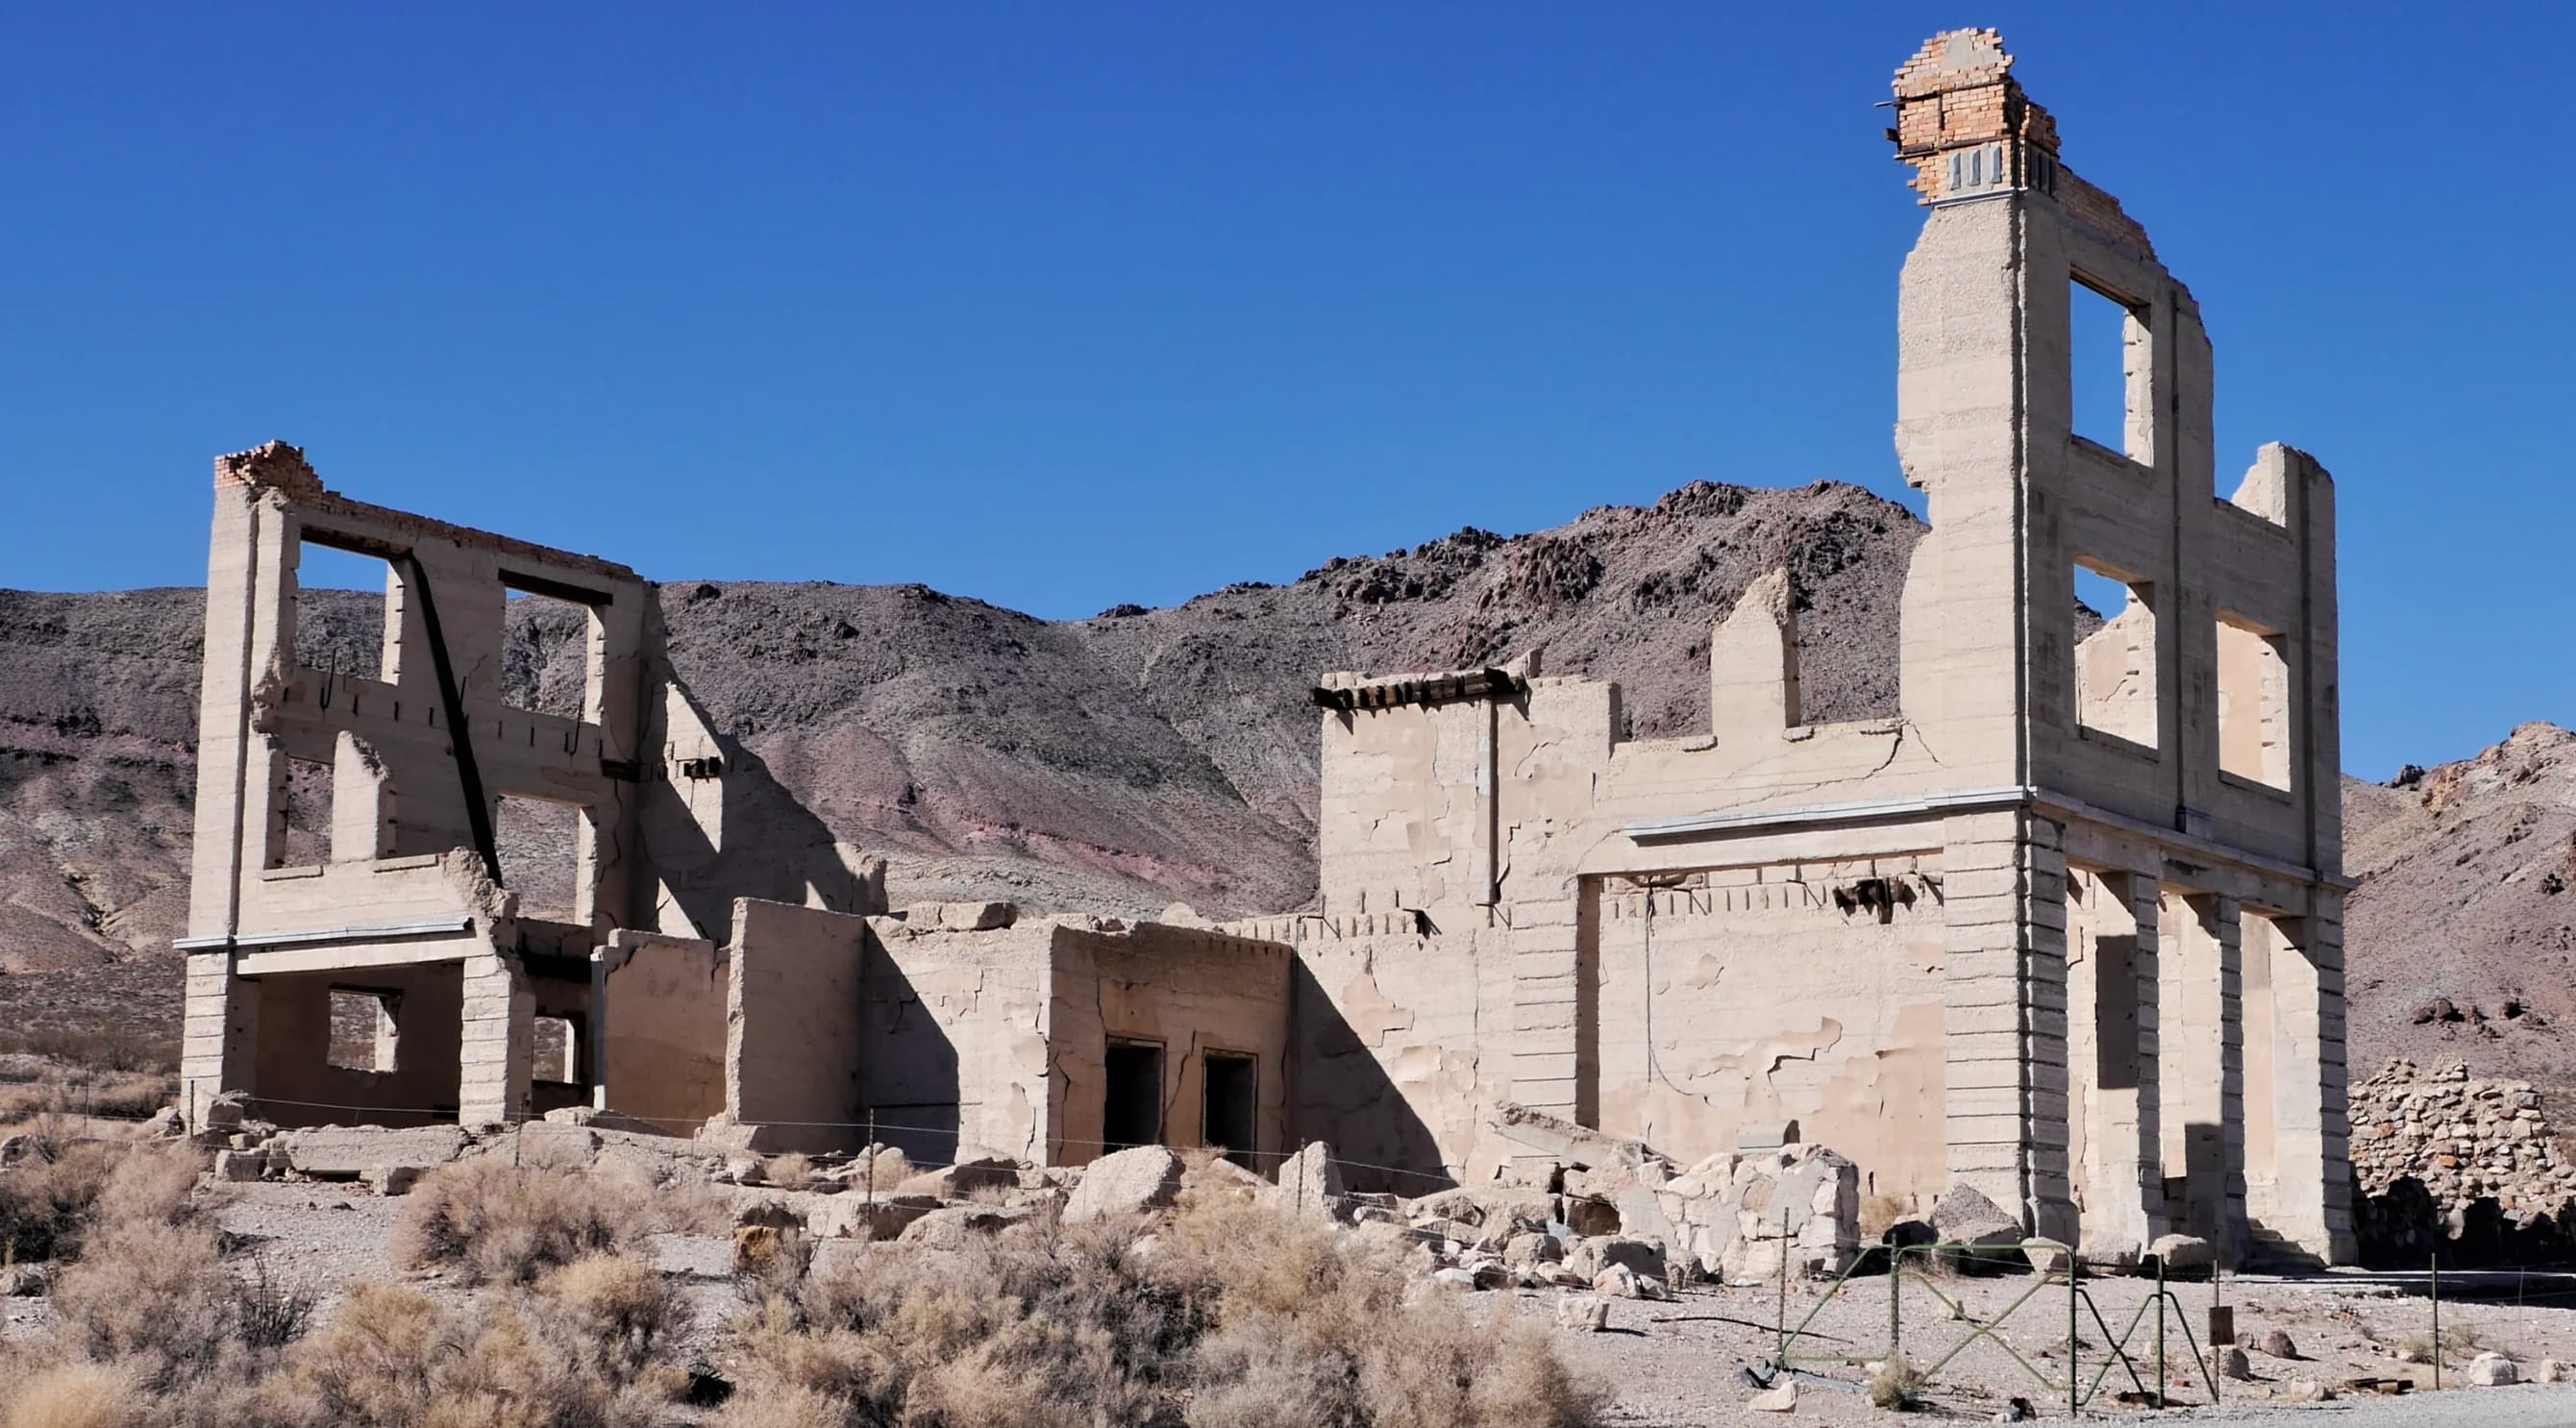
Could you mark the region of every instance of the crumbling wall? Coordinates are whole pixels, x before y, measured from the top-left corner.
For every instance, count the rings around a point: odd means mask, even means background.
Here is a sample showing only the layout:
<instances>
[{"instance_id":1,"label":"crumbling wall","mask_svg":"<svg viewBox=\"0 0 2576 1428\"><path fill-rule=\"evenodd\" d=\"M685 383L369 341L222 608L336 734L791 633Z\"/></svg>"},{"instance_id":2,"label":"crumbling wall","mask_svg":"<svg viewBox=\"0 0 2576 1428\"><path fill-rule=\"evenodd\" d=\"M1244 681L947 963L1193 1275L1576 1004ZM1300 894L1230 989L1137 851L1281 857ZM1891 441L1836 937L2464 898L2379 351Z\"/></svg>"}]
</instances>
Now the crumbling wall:
<instances>
[{"instance_id":1,"label":"crumbling wall","mask_svg":"<svg viewBox=\"0 0 2576 1428\"><path fill-rule=\"evenodd\" d=\"M2545 1115L2540 1093L2525 1081L2472 1078L2465 1063L2456 1062L2424 1073L2414 1062L2399 1057L2351 1088L2352 1162L2361 1189L2369 1195L2385 1195L2403 1178L2419 1182L2443 1212L2452 1212L2480 1198L2493 1198L2505 1212L2554 1212L2576 1194L2576 1162L2560 1144Z\"/></svg>"}]
</instances>

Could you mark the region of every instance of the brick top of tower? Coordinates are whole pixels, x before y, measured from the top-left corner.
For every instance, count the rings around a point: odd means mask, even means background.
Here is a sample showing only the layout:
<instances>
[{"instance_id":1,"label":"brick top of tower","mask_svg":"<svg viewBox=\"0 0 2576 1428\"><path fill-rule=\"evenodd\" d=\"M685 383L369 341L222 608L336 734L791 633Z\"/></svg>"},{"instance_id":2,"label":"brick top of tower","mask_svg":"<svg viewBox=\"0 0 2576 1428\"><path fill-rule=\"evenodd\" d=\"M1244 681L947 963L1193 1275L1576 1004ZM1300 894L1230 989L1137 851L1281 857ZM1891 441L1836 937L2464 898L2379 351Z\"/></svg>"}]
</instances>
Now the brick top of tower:
<instances>
[{"instance_id":1,"label":"brick top of tower","mask_svg":"<svg viewBox=\"0 0 2576 1428\"><path fill-rule=\"evenodd\" d=\"M2007 189L2035 188L2053 180L2058 139L2054 121L2044 108L2030 100L2010 73L2014 60L1993 28L1948 31L1928 39L1893 76L1898 122L1891 134L1898 146L1898 158L1917 169L1912 185L1927 203Z\"/></svg>"}]
</instances>

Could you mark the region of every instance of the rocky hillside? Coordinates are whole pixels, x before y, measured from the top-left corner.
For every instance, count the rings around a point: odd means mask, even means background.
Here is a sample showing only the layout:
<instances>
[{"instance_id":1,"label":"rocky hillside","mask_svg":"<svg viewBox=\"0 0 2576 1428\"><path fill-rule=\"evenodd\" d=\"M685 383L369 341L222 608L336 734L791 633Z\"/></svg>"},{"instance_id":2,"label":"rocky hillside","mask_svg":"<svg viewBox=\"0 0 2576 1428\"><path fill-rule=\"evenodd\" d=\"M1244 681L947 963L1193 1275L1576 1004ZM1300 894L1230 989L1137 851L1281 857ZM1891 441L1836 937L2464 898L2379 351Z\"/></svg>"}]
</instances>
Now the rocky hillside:
<instances>
[{"instance_id":1,"label":"rocky hillside","mask_svg":"<svg viewBox=\"0 0 2576 1428\"><path fill-rule=\"evenodd\" d=\"M2427 1066L2463 1060L2483 1076L2507 1075L2540 1085L2562 1107L2576 1082L2576 881L2576 732L2533 722L2474 758L2427 771L2409 768L2388 786L2347 783L2346 870L2363 882L2348 908L2350 1029L2357 1071L2374 1072L2387 1057L2401 1055Z\"/></svg>"},{"instance_id":2,"label":"rocky hillside","mask_svg":"<svg viewBox=\"0 0 2576 1428\"><path fill-rule=\"evenodd\" d=\"M1472 529L1384 556L1333 559L1289 586L1238 585L1165 610L1119 607L1088 620L1052 623L918 586L671 582L661 592L673 663L712 716L843 838L891 856L895 897L1008 897L1033 906L1150 913L1177 899L1217 915L1295 907L1312 894L1317 725L1306 692L1322 670L1458 668L1544 648L1548 670L1620 680L1637 734L1677 733L1704 720L1706 637L1749 580L1785 559L1801 586L1805 695L1815 718L1848 718L1893 708L1897 595L1920 525L1905 509L1839 483L1773 491L1698 483L1648 508L1602 507L1556 529L1510 538ZM201 595L192 590L70 596L0 592L0 969L95 968L163 954L183 922ZM2576 1088L2576 1052L2558 1028L2576 1028L2576 734L2534 723L2474 760L2346 791L2347 868L2363 882L2350 907L2353 1059L2363 1075L2394 1054ZM525 703L561 704L577 686L580 642L564 613L533 599L513 604L507 675ZM361 668L380 627L372 595L312 592L299 657L316 667ZM35 993L0 987L0 1015Z\"/></svg>"},{"instance_id":3,"label":"rocky hillside","mask_svg":"<svg viewBox=\"0 0 2576 1428\"><path fill-rule=\"evenodd\" d=\"M1819 719L1893 707L1896 600L1919 524L1906 510L1847 485L1761 491L1697 483L1647 508L1600 508L1554 530L1510 538L1472 529L1386 556L1334 559L1289 586L1238 585L1166 610L1120 607L1088 620L1052 623L918 586L675 582L661 588L672 662L713 717L844 838L892 857L896 896L1007 896L1035 906L1151 912L1178 898L1216 915L1294 907L1311 896L1317 726L1307 692L1323 670L1447 668L1545 648L1548 669L1620 679L1639 733L1679 730L1705 718L1705 641L1747 582L1785 559L1805 592L1806 698ZM164 951L183 918L202 595L185 589L71 596L0 592L0 969L91 965ZM577 686L580 644L562 611L531 599L514 603L506 673L526 700L548 708ZM298 658L315 668L366 668L379 624L373 595L309 592Z\"/></svg>"}]
</instances>

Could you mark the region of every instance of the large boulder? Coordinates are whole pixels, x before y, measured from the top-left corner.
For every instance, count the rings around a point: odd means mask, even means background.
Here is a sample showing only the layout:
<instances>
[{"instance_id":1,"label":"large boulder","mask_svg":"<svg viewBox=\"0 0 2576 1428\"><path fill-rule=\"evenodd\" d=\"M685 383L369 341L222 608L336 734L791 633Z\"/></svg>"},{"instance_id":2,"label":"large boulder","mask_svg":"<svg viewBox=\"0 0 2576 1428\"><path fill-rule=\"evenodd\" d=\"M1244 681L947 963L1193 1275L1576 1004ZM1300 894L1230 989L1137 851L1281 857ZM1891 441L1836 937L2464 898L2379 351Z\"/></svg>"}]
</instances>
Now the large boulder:
<instances>
[{"instance_id":1,"label":"large boulder","mask_svg":"<svg viewBox=\"0 0 2576 1428\"><path fill-rule=\"evenodd\" d=\"M2495 1352L2484 1352L2477 1355L2468 1366L2465 1376L2471 1386L2509 1386L2521 1381L2518 1365L2511 1359Z\"/></svg>"},{"instance_id":2,"label":"large boulder","mask_svg":"<svg viewBox=\"0 0 2576 1428\"><path fill-rule=\"evenodd\" d=\"M918 1220L940 1208L940 1202L929 1196L874 1196L844 1193L810 1197L804 1208L804 1224L808 1234L818 1240L851 1239L874 1241L895 1239Z\"/></svg>"},{"instance_id":3,"label":"large boulder","mask_svg":"<svg viewBox=\"0 0 2576 1428\"><path fill-rule=\"evenodd\" d=\"M1164 1208L1173 1204L1180 1188L1184 1167L1180 1157L1163 1146L1140 1146L1106 1155L1088 1164L1061 1214L1064 1223L1083 1223L1107 1217Z\"/></svg>"},{"instance_id":4,"label":"large boulder","mask_svg":"<svg viewBox=\"0 0 2576 1428\"><path fill-rule=\"evenodd\" d=\"M2005 1212L1972 1186L1954 1185L1934 1204L1930 1220L1939 1245L1957 1247L1940 1250L1937 1262L1941 1268L1960 1273L1992 1272L2028 1267L2020 1248L2026 1234L2019 1219Z\"/></svg>"},{"instance_id":5,"label":"large boulder","mask_svg":"<svg viewBox=\"0 0 2576 1428\"><path fill-rule=\"evenodd\" d=\"M1338 1217L1347 1189L1328 1145L1313 1141L1282 1162L1269 1198L1277 1207L1291 1212Z\"/></svg>"},{"instance_id":6,"label":"large boulder","mask_svg":"<svg viewBox=\"0 0 2576 1428\"><path fill-rule=\"evenodd\" d=\"M901 1243L936 1249L956 1250L964 1248L973 1237L995 1234L1028 1218L1030 1213L1027 1209L986 1206L950 1206L927 1212L903 1229L898 1238Z\"/></svg>"},{"instance_id":7,"label":"large boulder","mask_svg":"<svg viewBox=\"0 0 2576 1428\"><path fill-rule=\"evenodd\" d=\"M1665 1247L1657 1241L1620 1236L1608 1236L1578 1240L1564 1258L1568 1268L1578 1274L1594 1277L1610 1267L1622 1267L1642 1278L1664 1281L1668 1272Z\"/></svg>"},{"instance_id":8,"label":"large boulder","mask_svg":"<svg viewBox=\"0 0 2576 1428\"><path fill-rule=\"evenodd\" d=\"M268 1143L273 1155L281 1157L288 1172L319 1179L357 1179L368 1174L402 1167L423 1168L439 1166L457 1159L469 1142L464 1131L453 1125L391 1129L374 1127L323 1127L285 1132Z\"/></svg>"}]
</instances>

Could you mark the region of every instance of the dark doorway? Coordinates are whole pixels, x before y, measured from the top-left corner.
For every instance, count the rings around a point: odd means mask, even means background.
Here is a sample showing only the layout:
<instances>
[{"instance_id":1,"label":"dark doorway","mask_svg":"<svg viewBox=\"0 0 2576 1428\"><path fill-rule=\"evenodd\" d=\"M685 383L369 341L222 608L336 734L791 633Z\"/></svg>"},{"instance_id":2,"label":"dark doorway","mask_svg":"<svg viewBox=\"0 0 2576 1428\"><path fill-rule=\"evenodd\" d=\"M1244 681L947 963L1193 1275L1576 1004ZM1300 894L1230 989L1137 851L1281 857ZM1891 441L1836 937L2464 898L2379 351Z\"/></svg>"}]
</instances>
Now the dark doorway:
<instances>
[{"instance_id":1,"label":"dark doorway","mask_svg":"<svg viewBox=\"0 0 2576 1428\"><path fill-rule=\"evenodd\" d=\"M1256 1139L1255 1118L1256 1061L1252 1056L1210 1052L1203 1057L1204 1093L1202 1145L1225 1148L1226 1158L1248 1169L1255 1168Z\"/></svg>"},{"instance_id":2,"label":"dark doorway","mask_svg":"<svg viewBox=\"0 0 2576 1428\"><path fill-rule=\"evenodd\" d=\"M1153 1042L1110 1042L1106 1049L1106 1077L1103 1131L1106 1152L1160 1143L1162 1136L1163 1047Z\"/></svg>"}]
</instances>

